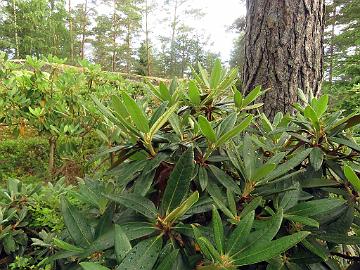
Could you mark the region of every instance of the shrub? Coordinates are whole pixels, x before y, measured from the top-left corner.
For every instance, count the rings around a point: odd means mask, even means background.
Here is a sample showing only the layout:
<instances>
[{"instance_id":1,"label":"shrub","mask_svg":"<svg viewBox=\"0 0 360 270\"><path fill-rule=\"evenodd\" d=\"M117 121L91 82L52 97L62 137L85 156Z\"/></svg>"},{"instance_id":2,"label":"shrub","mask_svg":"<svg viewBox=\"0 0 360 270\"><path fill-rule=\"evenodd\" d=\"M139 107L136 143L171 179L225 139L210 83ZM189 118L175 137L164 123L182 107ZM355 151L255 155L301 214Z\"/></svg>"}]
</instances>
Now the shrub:
<instances>
[{"instance_id":1,"label":"shrub","mask_svg":"<svg viewBox=\"0 0 360 270\"><path fill-rule=\"evenodd\" d=\"M60 202L66 230L54 242L60 252L48 259L62 265L62 269L79 269L79 264L84 270L99 269L158 269L342 269L349 264L341 258L357 259L359 240L359 201L360 181L358 177L360 148L351 136L351 129L360 122L360 116L355 114L344 116L339 112L327 113L328 95L316 98L299 91L300 104L293 104L298 111L292 116L279 113L271 120L263 114L250 114L263 104L254 103L263 92L259 86L245 97L234 87L237 70L225 71L218 60L210 75L201 67L189 82L173 82L168 86L161 83L159 87L150 85L151 93L156 99L157 107L146 110L124 91L105 100L93 99L107 122L116 130L118 144L99 155L113 153L114 161L108 171L94 179L86 179L75 194L88 206L79 208L64 198ZM111 181L102 181L103 176Z\"/></svg>"},{"instance_id":2,"label":"shrub","mask_svg":"<svg viewBox=\"0 0 360 270\"><path fill-rule=\"evenodd\" d=\"M33 182L33 180L47 177L48 147L48 141L38 137L36 138L29 138L7 139L0 142L0 179L5 180L10 177L15 178L19 178L29 182Z\"/></svg>"},{"instance_id":3,"label":"shrub","mask_svg":"<svg viewBox=\"0 0 360 270\"><path fill-rule=\"evenodd\" d=\"M37 185L39 186L26 185L15 179L9 179L5 188L0 189L0 269L16 269L50 269L51 265L42 261L49 256L53 255L54 249L52 241L55 236L54 231L60 231L64 225L59 209L59 198L63 195L69 198L69 191L72 187L65 187L60 181L55 185L49 184L46 186Z\"/></svg>"}]
</instances>

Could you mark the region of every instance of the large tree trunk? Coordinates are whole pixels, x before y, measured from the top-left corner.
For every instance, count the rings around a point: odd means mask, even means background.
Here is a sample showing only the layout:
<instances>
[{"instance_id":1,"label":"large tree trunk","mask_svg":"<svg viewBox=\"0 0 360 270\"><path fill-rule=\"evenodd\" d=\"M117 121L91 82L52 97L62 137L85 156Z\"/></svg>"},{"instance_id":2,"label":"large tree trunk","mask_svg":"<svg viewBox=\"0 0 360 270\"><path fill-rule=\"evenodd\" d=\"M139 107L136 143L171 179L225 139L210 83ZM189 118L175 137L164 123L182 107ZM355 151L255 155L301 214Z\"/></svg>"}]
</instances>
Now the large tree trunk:
<instances>
[{"instance_id":1,"label":"large tree trunk","mask_svg":"<svg viewBox=\"0 0 360 270\"><path fill-rule=\"evenodd\" d=\"M322 80L323 52L324 10L324 0L247 0L247 10L245 44L245 60L243 72L243 81L244 93L248 93L259 84L265 89L270 88L268 92L262 96L263 112L271 118L278 112L292 112L291 104L297 101L297 87L307 92L313 91L315 95L319 94Z\"/></svg>"}]
</instances>

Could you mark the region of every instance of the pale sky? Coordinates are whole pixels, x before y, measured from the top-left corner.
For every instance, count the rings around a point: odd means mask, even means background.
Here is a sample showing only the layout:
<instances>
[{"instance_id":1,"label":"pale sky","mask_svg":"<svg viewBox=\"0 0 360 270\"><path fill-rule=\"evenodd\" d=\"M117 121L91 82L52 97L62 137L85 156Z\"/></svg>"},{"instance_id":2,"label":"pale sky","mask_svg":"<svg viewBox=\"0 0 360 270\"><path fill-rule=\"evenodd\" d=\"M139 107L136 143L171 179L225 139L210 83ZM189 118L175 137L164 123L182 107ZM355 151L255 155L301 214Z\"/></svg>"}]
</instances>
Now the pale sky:
<instances>
[{"instance_id":1,"label":"pale sky","mask_svg":"<svg viewBox=\"0 0 360 270\"><path fill-rule=\"evenodd\" d=\"M227 31L228 26L234 22L236 18L246 14L246 8L244 4L241 4L239 0L192 0L194 6L203 8L207 14L198 22L198 27L202 27L205 31L211 35L211 39L214 43L212 47L215 52L220 52L223 60L228 60L232 47L233 41L236 36L235 34Z\"/></svg>"},{"instance_id":2,"label":"pale sky","mask_svg":"<svg viewBox=\"0 0 360 270\"><path fill-rule=\"evenodd\" d=\"M188 6L196 8L200 8L205 13L206 13L204 17L195 20L187 19L186 24L197 29L201 33L205 36L209 36L210 38L209 48L216 53L220 53L223 61L228 61L232 47L235 36L237 35L226 30L239 16L245 15L246 11L245 4L238 0L190 0ZM155 21L150 22L150 26L152 33L152 39L156 40L159 35L169 30L169 26L165 26L158 22L163 15L157 13L156 9L150 17L155 18ZM98 4L97 9L98 13L108 13L107 8ZM72 0L72 5L80 4L84 2L84 0ZM156 0L154 1L158 3L162 1Z\"/></svg>"}]
</instances>

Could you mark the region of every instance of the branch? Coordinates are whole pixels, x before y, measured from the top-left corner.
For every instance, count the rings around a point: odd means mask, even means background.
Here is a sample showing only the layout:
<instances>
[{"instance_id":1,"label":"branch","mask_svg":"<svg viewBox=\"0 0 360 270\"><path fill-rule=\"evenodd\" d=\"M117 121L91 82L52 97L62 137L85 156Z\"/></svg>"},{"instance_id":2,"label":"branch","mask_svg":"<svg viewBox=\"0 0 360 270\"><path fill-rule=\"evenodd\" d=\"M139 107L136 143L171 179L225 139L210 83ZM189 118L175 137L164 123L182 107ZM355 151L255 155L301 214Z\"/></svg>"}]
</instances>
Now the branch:
<instances>
[{"instance_id":1,"label":"branch","mask_svg":"<svg viewBox=\"0 0 360 270\"><path fill-rule=\"evenodd\" d=\"M360 261L360 257L358 256L351 256L344 254L336 252L330 252L330 254L336 256L349 260L356 261Z\"/></svg>"}]
</instances>

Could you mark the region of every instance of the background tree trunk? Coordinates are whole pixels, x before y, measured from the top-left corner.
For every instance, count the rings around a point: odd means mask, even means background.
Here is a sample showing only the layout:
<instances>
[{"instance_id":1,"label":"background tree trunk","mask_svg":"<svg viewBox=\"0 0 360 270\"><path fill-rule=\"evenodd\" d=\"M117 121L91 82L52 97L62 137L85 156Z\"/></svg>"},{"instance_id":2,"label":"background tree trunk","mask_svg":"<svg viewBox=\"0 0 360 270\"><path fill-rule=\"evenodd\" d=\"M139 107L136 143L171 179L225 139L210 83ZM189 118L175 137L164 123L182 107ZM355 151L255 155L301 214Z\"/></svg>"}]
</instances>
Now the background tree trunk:
<instances>
[{"instance_id":1,"label":"background tree trunk","mask_svg":"<svg viewBox=\"0 0 360 270\"><path fill-rule=\"evenodd\" d=\"M315 95L319 94L322 80L323 52L324 10L324 0L278 0L274 1L262 0L246 0L247 10L245 44L245 60L243 72L243 88L245 95L259 84L265 89L270 88L268 92L262 96L263 108L264 113L271 118L279 111L286 113L292 111L291 104L297 101L297 87L307 92L313 91Z\"/></svg>"}]
</instances>

